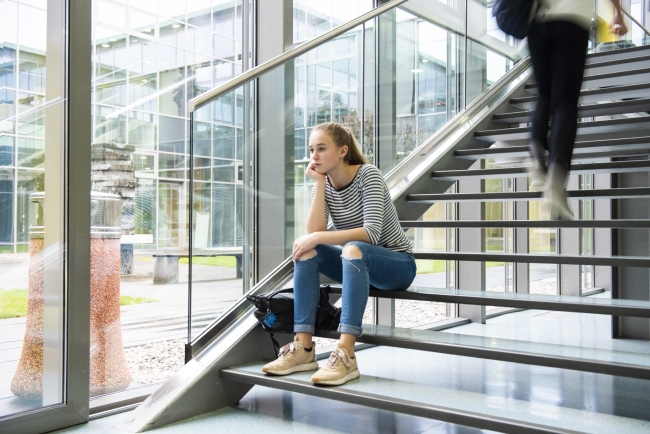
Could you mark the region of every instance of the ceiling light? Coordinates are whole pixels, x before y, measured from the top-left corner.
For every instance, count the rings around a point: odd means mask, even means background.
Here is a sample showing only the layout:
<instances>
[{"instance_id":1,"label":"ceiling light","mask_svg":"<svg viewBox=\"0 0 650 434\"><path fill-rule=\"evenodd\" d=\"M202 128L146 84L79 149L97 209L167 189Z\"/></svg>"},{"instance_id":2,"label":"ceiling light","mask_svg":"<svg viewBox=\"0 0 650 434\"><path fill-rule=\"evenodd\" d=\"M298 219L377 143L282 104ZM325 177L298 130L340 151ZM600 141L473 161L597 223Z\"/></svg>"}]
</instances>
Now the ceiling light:
<instances>
[{"instance_id":1,"label":"ceiling light","mask_svg":"<svg viewBox=\"0 0 650 434\"><path fill-rule=\"evenodd\" d=\"M175 29L179 28L182 26L179 24L173 24L171 27Z\"/></svg>"},{"instance_id":2,"label":"ceiling light","mask_svg":"<svg viewBox=\"0 0 650 434\"><path fill-rule=\"evenodd\" d=\"M424 71L420 69L419 69L414 69L410 71L413 73L419 73Z\"/></svg>"},{"instance_id":3,"label":"ceiling light","mask_svg":"<svg viewBox=\"0 0 650 434\"><path fill-rule=\"evenodd\" d=\"M324 83L319 85L322 87L331 87L331 84L327 83Z\"/></svg>"},{"instance_id":4,"label":"ceiling light","mask_svg":"<svg viewBox=\"0 0 650 434\"><path fill-rule=\"evenodd\" d=\"M146 159L148 157L144 156L139 157L142 159Z\"/></svg>"},{"instance_id":5,"label":"ceiling light","mask_svg":"<svg viewBox=\"0 0 650 434\"><path fill-rule=\"evenodd\" d=\"M144 32L147 33L151 32L153 30L149 29L145 29Z\"/></svg>"},{"instance_id":6,"label":"ceiling light","mask_svg":"<svg viewBox=\"0 0 650 434\"><path fill-rule=\"evenodd\" d=\"M115 42L118 40L114 38L111 38L110 40L111 42Z\"/></svg>"},{"instance_id":7,"label":"ceiling light","mask_svg":"<svg viewBox=\"0 0 650 434\"><path fill-rule=\"evenodd\" d=\"M424 63L428 63L428 60L426 59L422 59L423 64Z\"/></svg>"},{"instance_id":8,"label":"ceiling light","mask_svg":"<svg viewBox=\"0 0 650 434\"><path fill-rule=\"evenodd\" d=\"M102 47L106 48L110 48L110 45L105 43L103 45L102 43Z\"/></svg>"},{"instance_id":9,"label":"ceiling light","mask_svg":"<svg viewBox=\"0 0 650 434\"><path fill-rule=\"evenodd\" d=\"M148 83L149 80L145 79L143 79L142 82L144 84Z\"/></svg>"}]
</instances>

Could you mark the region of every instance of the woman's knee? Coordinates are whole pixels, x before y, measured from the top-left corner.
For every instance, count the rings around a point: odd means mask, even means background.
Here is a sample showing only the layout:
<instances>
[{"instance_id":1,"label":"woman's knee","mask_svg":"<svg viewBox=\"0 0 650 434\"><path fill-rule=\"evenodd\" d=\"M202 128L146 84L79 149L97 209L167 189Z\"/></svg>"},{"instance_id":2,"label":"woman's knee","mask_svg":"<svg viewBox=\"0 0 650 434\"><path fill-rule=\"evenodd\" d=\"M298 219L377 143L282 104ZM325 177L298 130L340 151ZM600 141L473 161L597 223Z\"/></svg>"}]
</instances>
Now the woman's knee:
<instances>
[{"instance_id":1,"label":"woman's knee","mask_svg":"<svg viewBox=\"0 0 650 434\"><path fill-rule=\"evenodd\" d=\"M301 255L298 260L301 261L303 261L311 259L318 255L315 249L313 249L311 250L306 252Z\"/></svg>"},{"instance_id":2,"label":"woman's knee","mask_svg":"<svg viewBox=\"0 0 650 434\"><path fill-rule=\"evenodd\" d=\"M359 259L363 257L363 255L359 247L353 244L346 244L343 248L342 252L342 256L347 259Z\"/></svg>"}]
</instances>

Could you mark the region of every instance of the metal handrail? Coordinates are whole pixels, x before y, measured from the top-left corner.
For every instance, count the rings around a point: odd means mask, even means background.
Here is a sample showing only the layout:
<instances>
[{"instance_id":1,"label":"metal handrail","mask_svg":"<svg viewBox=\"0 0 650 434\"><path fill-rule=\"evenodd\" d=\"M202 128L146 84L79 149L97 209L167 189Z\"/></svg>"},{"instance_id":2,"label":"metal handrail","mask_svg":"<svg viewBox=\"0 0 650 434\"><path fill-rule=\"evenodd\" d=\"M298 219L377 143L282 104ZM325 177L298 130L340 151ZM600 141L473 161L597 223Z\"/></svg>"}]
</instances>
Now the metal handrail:
<instances>
[{"instance_id":1,"label":"metal handrail","mask_svg":"<svg viewBox=\"0 0 650 434\"><path fill-rule=\"evenodd\" d=\"M311 40L308 41L299 46L261 64L219 86L216 87L188 101L188 110L190 113L207 104L213 100L229 92L254 79L286 62L303 54L360 25L410 0L392 0L384 5L376 8Z\"/></svg>"}]
</instances>

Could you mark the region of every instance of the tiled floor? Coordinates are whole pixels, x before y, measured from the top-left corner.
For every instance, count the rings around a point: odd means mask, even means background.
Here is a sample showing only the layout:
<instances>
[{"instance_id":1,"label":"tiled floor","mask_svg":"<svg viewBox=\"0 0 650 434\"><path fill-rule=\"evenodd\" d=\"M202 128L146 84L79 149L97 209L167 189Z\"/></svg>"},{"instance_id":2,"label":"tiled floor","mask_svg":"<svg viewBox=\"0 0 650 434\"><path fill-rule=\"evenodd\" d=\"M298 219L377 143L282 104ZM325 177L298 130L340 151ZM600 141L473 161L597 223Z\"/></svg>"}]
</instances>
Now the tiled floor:
<instances>
[{"instance_id":1,"label":"tiled floor","mask_svg":"<svg viewBox=\"0 0 650 434\"><path fill-rule=\"evenodd\" d=\"M544 411L546 416L554 414L559 418L575 417L570 423L576 429L586 426L583 419L619 424L622 433L650 432L650 381L638 380L550 368L383 347L358 352L362 377L374 376L379 387L383 379L395 379L412 384L414 388L430 387L432 392L448 393L449 398L474 396L482 402L514 402L534 419L535 412ZM447 433L477 433L482 431L427 419L392 413L354 405L255 386L237 406L223 409L156 430L161 433L260 433L287 432L313 433L332 432L422 434ZM605 316L578 314L553 314L530 310L489 319L486 325L471 324L447 330L451 333L462 333L583 347L616 350L650 355L650 341L610 340L610 318ZM59 431L63 433L122 433L113 428L127 414L121 414L94 421L88 424Z\"/></svg>"}]
</instances>

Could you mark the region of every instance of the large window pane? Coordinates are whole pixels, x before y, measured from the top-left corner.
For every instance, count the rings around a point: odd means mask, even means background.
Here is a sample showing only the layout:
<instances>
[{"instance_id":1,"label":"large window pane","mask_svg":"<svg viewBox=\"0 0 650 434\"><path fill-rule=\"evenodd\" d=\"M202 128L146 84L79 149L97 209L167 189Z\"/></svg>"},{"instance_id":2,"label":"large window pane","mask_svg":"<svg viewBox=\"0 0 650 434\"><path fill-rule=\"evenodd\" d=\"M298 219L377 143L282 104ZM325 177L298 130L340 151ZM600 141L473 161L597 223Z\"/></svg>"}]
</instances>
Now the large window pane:
<instances>
[{"instance_id":1,"label":"large window pane","mask_svg":"<svg viewBox=\"0 0 650 434\"><path fill-rule=\"evenodd\" d=\"M0 327L3 331L0 336L0 417L63 403L66 395L64 376L64 283L65 252L68 248L63 229L66 195L63 180L67 179L67 159L65 142L67 121L64 103L67 84L66 59L63 51L67 45L65 23L60 12L66 10L66 1L51 0L35 2L7 1L0 3L0 164Z\"/></svg>"}]
</instances>

